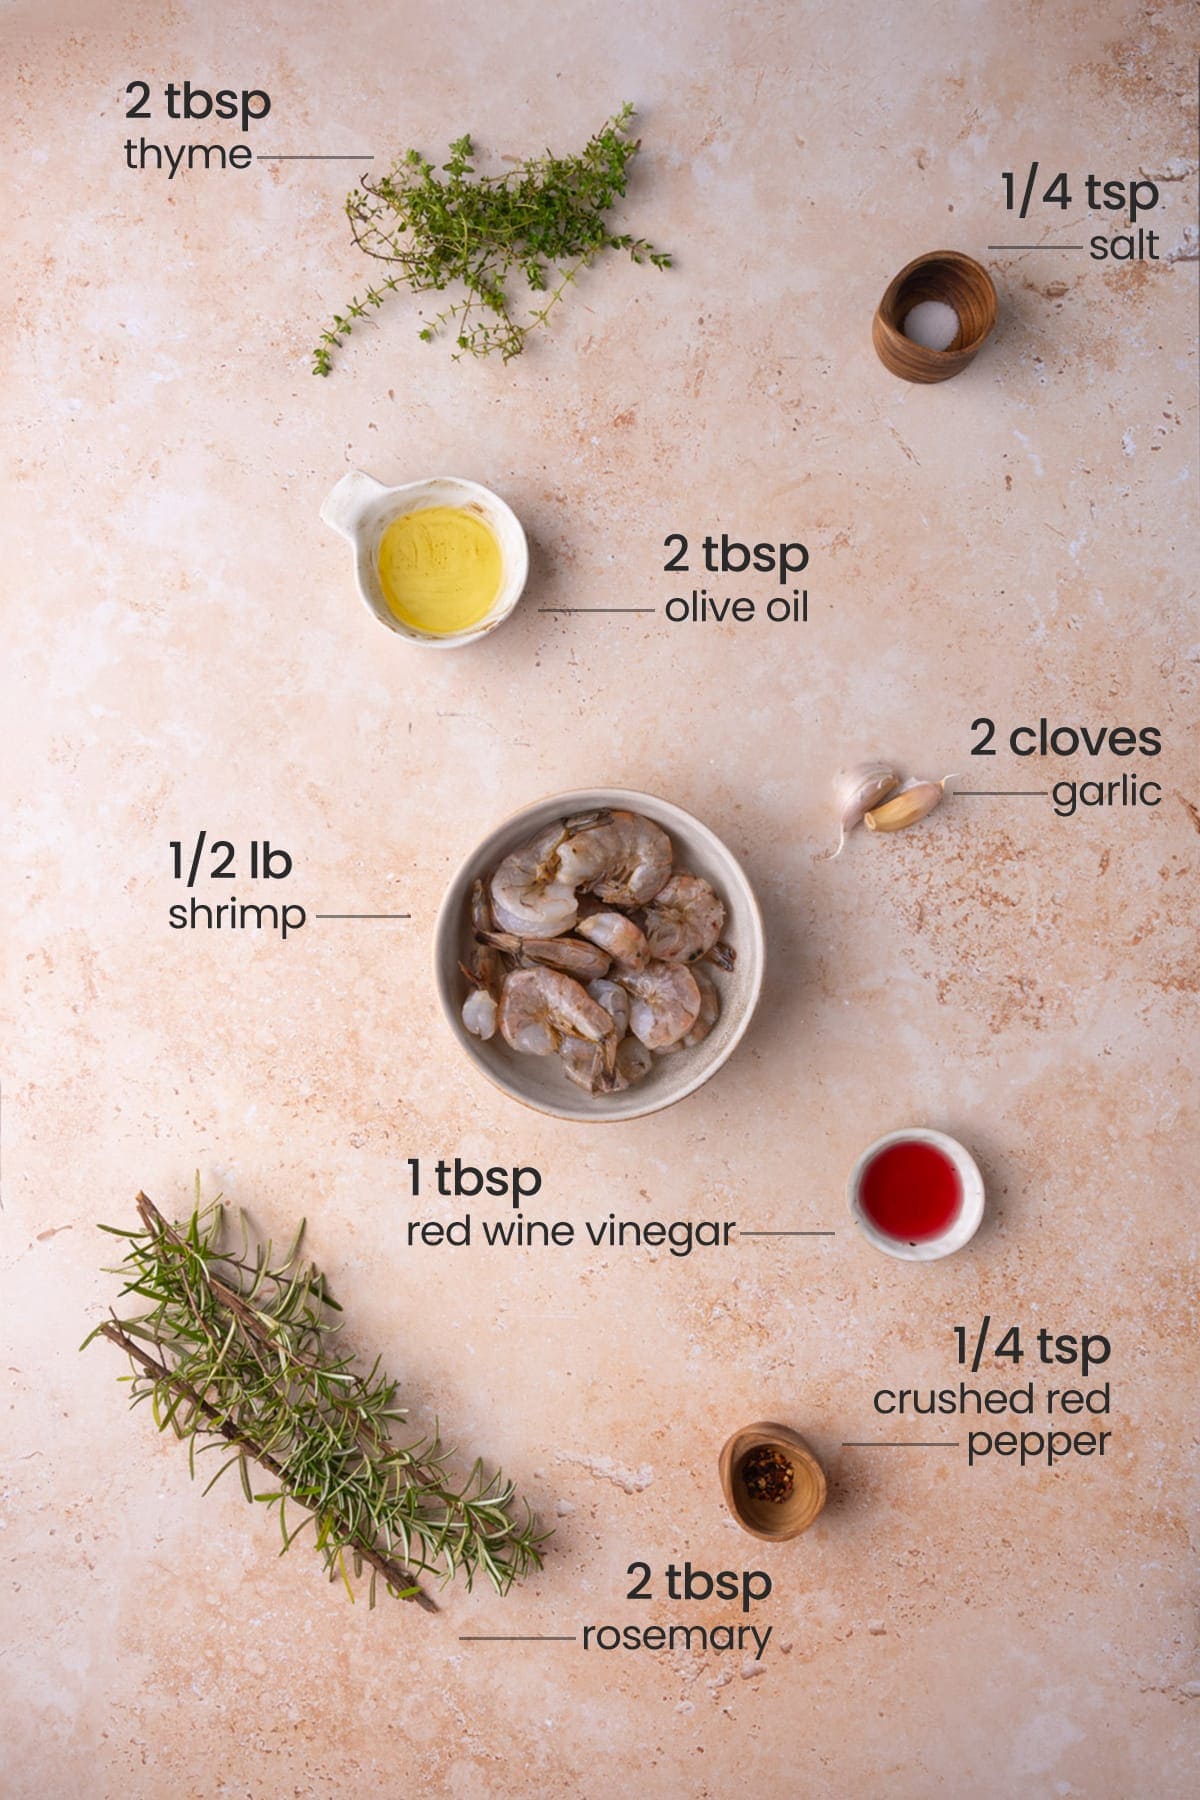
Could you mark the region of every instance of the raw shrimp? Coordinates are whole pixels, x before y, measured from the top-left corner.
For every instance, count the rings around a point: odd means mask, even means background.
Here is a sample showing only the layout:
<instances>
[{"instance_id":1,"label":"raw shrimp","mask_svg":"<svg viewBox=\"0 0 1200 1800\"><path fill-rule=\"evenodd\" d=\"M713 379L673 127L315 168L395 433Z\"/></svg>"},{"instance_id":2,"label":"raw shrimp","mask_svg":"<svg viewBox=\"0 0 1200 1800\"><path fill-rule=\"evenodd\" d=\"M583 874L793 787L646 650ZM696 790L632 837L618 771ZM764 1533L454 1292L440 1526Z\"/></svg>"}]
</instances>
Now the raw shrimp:
<instances>
[{"instance_id":1,"label":"raw shrimp","mask_svg":"<svg viewBox=\"0 0 1200 1800\"><path fill-rule=\"evenodd\" d=\"M653 1065L653 1054L635 1037L630 1036L623 1039L617 1047L612 1091L619 1091L640 1081L649 1071Z\"/></svg>"},{"instance_id":2,"label":"raw shrimp","mask_svg":"<svg viewBox=\"0 0 1200 1800\"><path fill-rule=\"evenodd\" d=\"M645 934L652 957L668 961L691 962L703 957L717 944L725 919L725 906L707 881L690 873L680 872L673 875L660 890L644 914Z\"/></svg>"},{"instance_id":3,"label":"raw shrimp","mask_svg":"<svg viewBox=\"0 0 1200 1800\"><path fill-rule=\"evenodd\" d=\"M618 1046L612 1066L606 1065L605 1046L574 1037L563 1038L559 1052L565 1072L571 1081L593 1095L620 1092L642 1079L653 1065L653 1055L635 1038L624 1038Z\"/></svg>"},{"instance_id":4,"label":"raw shrimp","mask_svg":"<svg viewBox=\"0 0 1200 1800\"><path fill-rule=\"evenodd\" d=\"M560 970L583 982L601 978L608 972L610 955L598 945L568 936L545 939L522 938L513 933L494 931L485 934L485 943L496 950L527 964L538 965Z\"/></svg>"},{"instance_id":5,"label":"raw shrimp","mask_svg":"<svg viewBox=\"0 0 1200 1800\"><path fill-rule=\"evenodd\" d=\"M565 1074L572 1083L593 1095L611 1091L607 1084L604 1049L602 1045L579 1037L567 1036L560 1041L558 1052Z\"/></svg>"},{"instance_id":6,"label":"raw shrimp","mask_svg":"<svg viewBox=\"0 0 1200 1800\"><path fill-rule=\"evenodd\" d=\"M631 1000L628 992L617 981L609 979L597 979L588 983L587 990L590 996L611 1015L618 1039L624 1039L629 1030Z\"/></svg>"},{"instance_id":7,"label":"raw shrimp","mask_svg":"<svg viewBox=\"0 0 1200 1800\"><path fill-rule=\"evenodd\" d=\"M507 855L485 880L475 882L471 896L472 952L460 966L471 988L461 1010L466 1029L482 1039L500 1034L515 1051L546 1057L557 1054L567 1079L594 1096L618 1093L646 1076L658 1056L701 1044L721 1014L719 994L708 965L733 969L736 953L721 938L726 906L706 878L674 869L672 839L655 821L632 811L599 809L553 820Z\"/></svg>"},{"instance_id":8,"label":"raw shrimp","mask_svg":"<svg viewBox=\"0 0 1200 1800\"><path fill-rule=\"evenodd\" d=\"M471 966L460 964L463 973L471 984L471 989L463 1003L461 1014L465 1028L472 1035L486 1041L493 1037L497 1028L498 1004L505 977L504 966L498 952L480 944L474 952Z\"/></svg>"},{"instance_id":9,"label":"raw shrimp","mask_svg":"<svg viewBox=\"0 0 1200 1800\"><path fill-rule=\"evenodd\" d=\"M632 996L630 1028L635 1037L650 1050L660 1049L675 1043L691 1029L699 1014L701 1003L700 990L691 970L681 965L655 960L642 972L621 974L621 983Z\"/></svg>"},{"instance_id":10,"label":"raw shrimp","mask_svg":"<svg viewBox=\"0 0 1200 1800\"><path fill-rule=\"evenodd\" d=\"M474 986L462 1004L461 1015L464 1027L472 1035L485 1041L494 1037L497 1026L498 1006L496 998L484 985Z\"/></svg>"},{"instance_id":11,"label":"raw shrimp","mask_svg":"<svg viewBox=\"0 0 1200 1800\"><path fill-rule=\"evenodd\" d=\"M484 882L477 878L472 884L470 911L471 926L477 938L483 938L489 931L494 929L494 920Z\"/></svg>"},{"instance_id":12,"label":"raw shrimp","mask_svg":"<svg viewBox=\"0 0 1200 1800\"><path fill-rule=\"evenodd\" d=\"M621 966L635 971L642 971L651 955L645 934L632 919L619 912L602 910L580 918L575 929L577 935L602 948Z\"/></svg>"},{"instance_id":13,"label":"raw shrimp","mask_svg":"<svg viewBox=\"0 0 1200 1800\"><path fill-rule=\"evenodd\" d=\"M600 815L568 836L558 853L558 878L574 890L589 890L610 905L630 907L644 905L656 895L670 877L674 853L667 833L643 815L618 810Z\"/></svg>"},{"instance_id":14,"label":"raw shrimp","mask_svg":"<svg viewBox=\"0 0 1200 1800\"><path fill-rule=\"evenodd\" d=\"M577 981L562 972L546 968L516 970L506 976L499 1006L499 1027L504 1038L515 1051L542 1056L556 1052L565 1037L578 1037L604 1047L605 1060L611 1065L616 1046L616 1036L612 1018Z\"/></svg>"},{"instance_id":15,"label":"raw shrimp","mask_svg":"<svg viewBox=\"0 0 1200 1800\"><path fill-rule=\"evenodd\" d=\"M519 936L544 939L558 936L573 929L578 913L574 890L576 884L560 872L560 853L568 836L569 823L554 822L504 858L490 879L490 897L496 925Z\"/></svg>"},{"instance_id":16,"label":"raw shrimp","mask_svg":"<svg viewBox=\"0 0 1200 1800\"><path fill-rule=\"evenodd\" d=\"M687 1048L694 1048L707 1037L720 1014L720 1002L716 985L703 962L692 966L691 971L700 993L700 1009L692 1026L679 1040L662 1048L659 1055L670 1055Z\"/></svg>"},{"instance_id":17,"label":"raw shrimp","mask_svg":"<svg viewBox=\"0 0 1200 1800\"><path fill-rule=\"evenodd\" d=\"M703 963L694 966L691 971L699 989L701 998L700 1009L695 1021L682 1040L684 1047L691 1048L699 1044L708 1036L720 1015L720 999L716 984Z\"/></svg>"},{"instance_id":18,"label":"raw shrimp","mask_svg":"<svg viewBox=\"0 0 1200 1800\"><path fill-rule=\"evenodd\" d=\"M486 1041L494 1036L497 1026L498 1004L506 973L505 965L499 951L479 938L479 933L490 926L491 918L482 882L476 880L472 892L471 914L473 927L477 934L468 963L459 963L471 989L463 1003L461 1014L465 1028L474 1036Z\"/></svg>"}]
</instances>

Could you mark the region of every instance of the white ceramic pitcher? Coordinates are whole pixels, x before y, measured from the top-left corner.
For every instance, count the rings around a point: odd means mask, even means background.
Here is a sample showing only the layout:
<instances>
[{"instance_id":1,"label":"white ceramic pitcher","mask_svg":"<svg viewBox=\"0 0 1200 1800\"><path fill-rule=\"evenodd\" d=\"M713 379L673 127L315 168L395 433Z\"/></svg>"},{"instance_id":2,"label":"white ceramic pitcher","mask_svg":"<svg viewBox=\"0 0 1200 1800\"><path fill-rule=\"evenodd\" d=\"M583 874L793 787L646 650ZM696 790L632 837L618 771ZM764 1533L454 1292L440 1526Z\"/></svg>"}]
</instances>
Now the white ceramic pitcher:
<instances>
[{"instance_id":1,"label":"white ceramic pitcher","mask_svg":"<svg viewBox=\"0 0 1200 1800\"><path fill-rule=\"evenodd\" d=\"M344 536L354 548L356 584L362 599L375 618L390 630L411 642L438 649L457 648L473 642L495 629L515 609L528 575L528 547L523 528L509 506L495 494L477 483L454 477L439 477L390 488L360 470L351 470L332 489L321 506L320 518ZM502 580L493 604L481 620L461 632L444 634L427 633L399 619L386 603L379 578L378 559L382 534L396 517L433 507L453 507L477 514L495 536L501 553Z\"/></svg>"}]
</instances>

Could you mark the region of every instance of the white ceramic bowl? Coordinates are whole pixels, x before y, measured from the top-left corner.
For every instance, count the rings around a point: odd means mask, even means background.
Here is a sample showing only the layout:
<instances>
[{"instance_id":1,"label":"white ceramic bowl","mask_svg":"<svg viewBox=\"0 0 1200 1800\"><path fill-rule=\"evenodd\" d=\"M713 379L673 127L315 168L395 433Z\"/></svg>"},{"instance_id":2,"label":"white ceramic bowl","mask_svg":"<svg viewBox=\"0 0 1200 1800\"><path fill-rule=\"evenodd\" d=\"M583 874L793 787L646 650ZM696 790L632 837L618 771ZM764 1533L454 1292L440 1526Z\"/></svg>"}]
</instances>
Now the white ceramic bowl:
<instances>
[{"instance_id":1,"label":"white ceramic bowl","mask_svg":"<svg viewBox=\"0 0 1200 1800\"><path fill-rule=\"evenodd\" d=\"M936 1130L914 1127L889 1133L871 1144L857 1160L849 1177L847 1190L851 1213L860 1230L875 1247L899 1259L924 1262L939 1259L960 1250L973 1238L983 1218L984 1206L984 1186L981 1173L971 1154L953 1138ZM952 1164L957 1174L961 1192L960 1210L943 1233L937 1236L914 1242L898 1239L880 1230L864 1211L861 1204L861 1189L866 1168L882 1150L902 1142L925 1144L940 1150Z\"/></svg>"},{"instance_id":2,"label":"white ceramic bowl","mask_svg":"<svg viewBox=\"0 0 1200 1800\"><path fill-rule=\"evenodd\" d=\"M606 788L583 790L553 796L515 814L489 834L464 861L450 883L439 912L434 935L434 971L438 994L449 1025L466 1055L492 1082L514 1099L557 1118L585 1122L628 1120L654 1113L692 1094L726 1062L746 1031L760 995L764 963L764 934L758 902L738 861L716 835L682 808L642 792ZM738 953L733 971L713 970L721 1001L721 1017L701 1045L658 1059L643 1081L617 1094L592 1096L570 1083L555 1056L537 1057L514 1052L499 1034L485 1042L467 1033L460 1014L467 987L459 967L472 949L468 902L474 880L489 877L505 855L552 821L599 808L626 809L644 814L668 832L675 848L675 867L707 878L724 902L728 913L722 936Z\"/></svg>"},{"instance_id":3,"label":"white ceramic bowl","mask_svg":"<svg viewBox=\"0 0 1200 1800\"><path fill-rule=\"evenodd\" d=\"M528 545L521 523L505 502L485 487L457 477L435 477L390 489L360 470L352 470L339 481L321 505L320 518L348 539L355 551L355 574L359 594L372 615L388 629L414 643L433 649L452 649L475 642L501 624L517 605L528 575ZM489 611L474 625L461 632L446 634L426 633L400 620L387 605L379 580L378 555L383 532L399 516L433 507L453 507L477 514L491 530L499 545L502 565L501 587Z\"/></svg>"}]
</instances>

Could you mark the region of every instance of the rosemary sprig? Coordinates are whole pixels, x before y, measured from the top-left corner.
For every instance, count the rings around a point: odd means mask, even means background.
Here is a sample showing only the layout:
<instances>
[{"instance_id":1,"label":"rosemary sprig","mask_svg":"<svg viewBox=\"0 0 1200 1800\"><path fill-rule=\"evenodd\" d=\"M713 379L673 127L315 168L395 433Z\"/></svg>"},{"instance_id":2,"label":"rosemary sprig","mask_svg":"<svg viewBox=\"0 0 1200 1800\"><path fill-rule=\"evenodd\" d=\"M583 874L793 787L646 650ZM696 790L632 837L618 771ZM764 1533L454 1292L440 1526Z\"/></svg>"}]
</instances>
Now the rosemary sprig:
<instances>
[{"instance_id":1,"label":"rosemary sprig","mask_svg":"<svg viewBox=\"0 0 1200 1800\"><path fill-rule=\"evenodd\" d=\"M101 1322L82 1346L101 1335L125 1351L133 1364L131 1405L149 1400L157 1426L188 1442L191 1473L205 1451L231 1449L204 1491L236 1464L246 1498L277 1508L285 1552L311 1519L325 1569L355 1597L349 1576L370 1568L369 1605L381 1577L388 1592L436 1612L418 1577L486 1576L500 1594L541 1563L542 1534L528 1508L522 1521L513 1516L514 1487L499 1474L487 1477L479 1460L461 1485L452 1480L438 1434L405 1446L393 1438L393 1425L406 1416L394 1403L397 1386L375 1363L367 1374L357 1368L353 1354L338 1347L331 1313L340 1311L316 1265L300 1261L303 1222L287 1255L276 1262L270 1243L252 1245L244 1214L240 1250L227 1246L225 1208L197 1202L186 1225L173 1228L144 1193L137 1194L141 1231L100 1228L127 1240L123 1292L150 1302L147 1312ZM250 1463L259 1463L276 1485L256 1493ZM289 1499L307 1511L308 1518L292 1528L285 1513Z\"/></svg>"},{"instance_id":2,"label":"rosemary sprig","mask_svg":"<svg viewBox=\"0 0 1200 1800\"><path fill-rule=\"evenodd\" d=\"M455 357L499 353L506 362L523 350L529 332L545 322L578 276L605 249L626 251L634 262L669 268L672 259L644 239L609 230L607 214L626 191L629 167L641 144L628 134L634 107L627 102L575 156L559 157L547 152L495 177L476 174L472 141L467 134L450 144L449 159L439 171L418 151L410 148L377 183L364 179L345 201L355 243L367 255L399 267L334 317L313 352L313 374L329 375L335 350L349 337L355 325L399 288L441 292L458 282L467 292L428 320L418 334L427 343L449 328L455 333ZM509 293L512 277L524 280L530 296L523 319L516 312Z\"/></svg>"}]
</instances>

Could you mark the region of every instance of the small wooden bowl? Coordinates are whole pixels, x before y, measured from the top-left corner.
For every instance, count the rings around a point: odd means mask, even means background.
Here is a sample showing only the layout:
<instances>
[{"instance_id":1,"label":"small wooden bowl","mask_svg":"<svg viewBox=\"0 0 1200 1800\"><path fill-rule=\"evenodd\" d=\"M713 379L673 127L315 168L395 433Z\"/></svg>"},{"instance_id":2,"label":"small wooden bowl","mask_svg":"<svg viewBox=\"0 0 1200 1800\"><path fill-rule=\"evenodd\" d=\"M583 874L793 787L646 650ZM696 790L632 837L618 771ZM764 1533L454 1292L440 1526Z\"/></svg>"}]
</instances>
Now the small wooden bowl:
<instances>
[{"instance_id":1,"label":"small wooden bowl","mask_svg":"<svg viewBox=\"0 0 1200 1800\"><path fill-rule=\"evenodd\" d=\"M768 1541L784 1541L801 1534L816 1520L826 1502L826 1480L822 1467L802 1437L784 1425L773 1422L758 1422L733 1433L720 1452L719 1467L723 1494L733 1518L747 1533ZM750 1452L764 1446L779 1450L791 1463L794 1473L793 1491L785 1501L774 1502L751 1497L740 1473Z\"/></svg>"},{"instance_id":2,"label":"small wooden bowl","mask_svg":"<svg viewBox=\"0 0 1200 1800\"><path fill-rule=\"evenodd\" d=\"M891 373L910 382L928 384L950 379L968 366L996 324L997 296L989 272L973 258L959 252L940 250L924 254L906 265L891 281L875 313L872 330L873 343L880 360ZM919 345L904 335L903 324L912 308L923 301L938 301L951 306L958 315L960 330L950 346L941 352Z\"/></svg>"}]
</instances>

